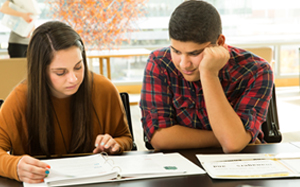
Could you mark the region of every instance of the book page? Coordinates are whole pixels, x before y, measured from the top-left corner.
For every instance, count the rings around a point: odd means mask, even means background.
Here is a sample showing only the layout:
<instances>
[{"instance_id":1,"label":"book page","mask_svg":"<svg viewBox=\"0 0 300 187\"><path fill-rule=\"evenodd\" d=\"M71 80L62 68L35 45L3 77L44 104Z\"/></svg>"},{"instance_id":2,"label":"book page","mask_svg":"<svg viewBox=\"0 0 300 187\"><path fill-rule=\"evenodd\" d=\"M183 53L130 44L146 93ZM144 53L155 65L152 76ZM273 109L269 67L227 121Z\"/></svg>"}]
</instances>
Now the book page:
<instances>
[{"instance_id":1,"label":"book page","mask_svg":"<svg viewBox=\"0 0 300 187\"><path fill-rule=\"evenodd\" d=\"M204 174L205 171L182 156L178 153L163 154L161 153L156 153L152 154L138 155L114 156L109 157L114 161L115 165L118 165L121 169L121 175L125 177L141 177L143 178L147 176L153 177L154 175L158 177L173 175L197 174Z\"/></svg>"},{"instance_id":2,"label":"book page","mask_svg":"<svg viewBox=\"0 0 300 187\"><path fill-rule=\"evenodd\" d=\"M99 176L104 175L111 172L113 169L113 165L111 165L108 160L108 162L99 154L95 155L87 156L82 157L68 158L67 158L48 160L44 160L42 161L50 165L51 169L50 168L50 173L46 179L45 177L45 183L49 182L54 181L66 179L83 178L89 176Z\"/></svg>"}]
</instances>

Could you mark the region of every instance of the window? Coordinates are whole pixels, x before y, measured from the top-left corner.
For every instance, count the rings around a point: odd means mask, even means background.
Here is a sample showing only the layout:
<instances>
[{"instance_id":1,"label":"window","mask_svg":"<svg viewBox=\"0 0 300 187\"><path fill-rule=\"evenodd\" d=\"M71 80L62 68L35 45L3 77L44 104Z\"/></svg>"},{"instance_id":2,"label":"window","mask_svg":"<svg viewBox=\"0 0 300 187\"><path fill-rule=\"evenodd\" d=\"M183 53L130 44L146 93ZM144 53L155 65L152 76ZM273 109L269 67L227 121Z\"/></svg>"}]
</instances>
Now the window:
<instances>
[{"instance_id":1,"label":"window","mask_svg":"<svg viewBox=\"0 0 300 187\"><path fill-rule=\"evenodd\" d=\"M297 0L263 0L206 0L215 6L220 13L222 20L223 28L223 32L226 37L226 43L233 46L242 47L269 46L274 47L275 75L276 78L290 77L298 77L299 71L300 26L300 5ZM152 50L170 45L169 44L168 27L169 17L173 11L184 0L148 0L146 7L147 12L146 16L141 18L135 23L133 32L127 33L130 38L130 42L123 42L120 48L144 48ZM128 58L111 58L111 68L112 80L115 82L141 82L145 65L148 57L132 57ZM6 51L9 32L5 27L0 27L0 56ZM43 0L37 0L42 11L37 26L47 20L51 19L49 13L50 7L46 6ZM97 73L98 67L93 68ZM4 16L0 13L0 19ZM95 61L94 65L97 66Z\"/></svg>"}]
</instances>

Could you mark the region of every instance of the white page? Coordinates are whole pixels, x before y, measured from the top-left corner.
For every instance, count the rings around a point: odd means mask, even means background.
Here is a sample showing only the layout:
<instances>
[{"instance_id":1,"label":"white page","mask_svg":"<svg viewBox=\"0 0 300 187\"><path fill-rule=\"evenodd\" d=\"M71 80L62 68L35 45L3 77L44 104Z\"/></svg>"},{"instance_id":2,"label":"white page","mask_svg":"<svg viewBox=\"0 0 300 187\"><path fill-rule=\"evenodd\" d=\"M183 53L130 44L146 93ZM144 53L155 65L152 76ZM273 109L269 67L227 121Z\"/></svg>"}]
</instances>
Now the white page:
<instances>
[{"instance_id":1,"label":"white page","mask_svg":"<svg viewBox=\"0 0 300 187\"><path fill-rule=\"evenodd\" d=\"M236 177L259 177L262 175L267 175L278 174L287 175L290 171L278 162L271 160L258 160L256 161L246 161L224 162L204 162L203 165L208 172L209 174L210 172L213 176Z\"/></svg>"},{"instance_id":2,"label":"white page","mask_svg":"<svg viewBox=\"0 0 300 187\"><path fill-rule=\"evenodd\" d=\"M71 180L76 179L80 182L82 182L81 178L85 177L90 176L97 178L101 181L101 176L105 174L111 174L113 169L112 161L108 161L100 154L95 154L95 155L76 157L56 159L42 160L44 162L50 165L51 168L48 177L44 179L45 183L33 184L23 183L25 187L43 187L47 186L46 182L49 182L66 179L71 179ZM76 180L74 180L75 182L74 184L78 183ZM118 172L113 172L116 173Z\"/></svg>"},{"instance_id":3,"label":"white page","mask_svg":"<svg viewBox=\"0 0 300 187\"><path fill-rule=\"evenodd\" d=\"M154 177L150 175L154 175L160 177L174 175L197 174L204 174L205 171L182 156L178 153L172 153L166 154L159 153L155 154L136 155L120 156L111 156L110 158L114 161L115 165L120 166L121 170L121 175L127 177Z\"/></svg>"},{"instance_id":4,"label":"white page","mask_svg":"<svg viewBox=\"0 0 300 187\"><path fill-rule=\"evenodd\" d=\"M126 155L116 156L108 156L109 159L114 161L114 166L119 166L121 169L121 173L129 175L126 178L110 180L106 180L105 182L121 181L139 179L153 178L166 177L176 176L191 175L205 174L206 172L198 166L193 163L178 153L171 153L167 154L159 153L155 153L153 154ZM43 187L48 186L44 183L36 184L32 184L24 183L24 187ZM176 170L167 170L163 167L176 167ZM52 167L51 163L48 164ZM83 167L81 170L84 171ZM51 175L51 169L50 172Z\"/></svg>"},{"instance_id":5,"label":"white page","mask_svg":"<svg viewBox=\"0 0 300 187\"><path fill-rule=\"evenodd\" d=\"M108 163L100 154L95 154L97 155L93 155L81 157L66 158L51 160L44 160L42 161L48 164L49 164L51 168L48 177L44 179L46 182L51 181L57 180L63 178L73 178L87 176L92 176L99 175L112 171L113 166Z\"/></svg>"},{"instance_id":6,"label":"white page","mask_svg":"<svg viewBox=\"0 0 300 187\"><path fill-rule=\"evenodd\" d=\"M271 178L288 177L299 176L300 164L295 163L297 162L300 163L299 153L291 153L269 154L258 154L253 153L249 154L225 154L221 155L215 154L200 154L196 155L202 165L211 177L214 178L232 179L241 178ZM248 163L248 167L238 167L238 165L243 165L247 166ZM291 169L290 165L294 165L296 169ZM286 163L291 163L287 166ZM288 161L284 162L286 158Z\"/></svg>"},{"instance_id":7,"label":"white page","mask_svg":"<svg viewBox=\"0 0 300 187\"><path fill-rule=\"evenodd\" d=\"M284 159L279 161L285 164L294 171L293 172L300 174L300 159Z\"/></svg>"}]
</instances>

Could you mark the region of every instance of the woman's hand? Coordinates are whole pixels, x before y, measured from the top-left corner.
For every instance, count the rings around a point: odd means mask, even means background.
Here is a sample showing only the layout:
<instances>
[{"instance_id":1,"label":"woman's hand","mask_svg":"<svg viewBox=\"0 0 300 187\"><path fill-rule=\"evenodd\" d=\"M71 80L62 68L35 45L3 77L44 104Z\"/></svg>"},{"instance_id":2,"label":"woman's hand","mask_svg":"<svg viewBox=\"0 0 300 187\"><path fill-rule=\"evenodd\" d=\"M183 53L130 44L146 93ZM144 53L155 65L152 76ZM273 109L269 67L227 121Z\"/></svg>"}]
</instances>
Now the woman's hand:
<instances>
[{"instance_id":1,"label":"woman's hand","mask_svg":"<svg viewBox=\"0 0 300 187\"><path fill-rule=\"evenodd\" d=\"M117 153L118 153L120 149L120 145L108 134L104 134L106 135L98 135L95 142L95 147L96 147L93 151L93 153L98 153L104 151L110 154Z\"/></svg>"},{"instance_id":2,"label":"woman's hand","mask_svg":"<svg viewBox=\"0 0 300 187\"><path fill-rule=\"evenodd\" d=\"M34 15L31 13L22 13L21 16L27 23L30 23L33 19L32 20L31 15Z\"/></svg>"},{"instance_id":3,"label":"woman's hand","mask_svg":"<svg viewBox=\"0 0 300 187\"><path fill-rule=\"evenodd\" d=\"M44 181L44 179L49 173L50 166L47 164L29 156L23 156L20 160L17 166L17 173L20 180L27 183L40 183Z\"/></svg>"}]
</instances>

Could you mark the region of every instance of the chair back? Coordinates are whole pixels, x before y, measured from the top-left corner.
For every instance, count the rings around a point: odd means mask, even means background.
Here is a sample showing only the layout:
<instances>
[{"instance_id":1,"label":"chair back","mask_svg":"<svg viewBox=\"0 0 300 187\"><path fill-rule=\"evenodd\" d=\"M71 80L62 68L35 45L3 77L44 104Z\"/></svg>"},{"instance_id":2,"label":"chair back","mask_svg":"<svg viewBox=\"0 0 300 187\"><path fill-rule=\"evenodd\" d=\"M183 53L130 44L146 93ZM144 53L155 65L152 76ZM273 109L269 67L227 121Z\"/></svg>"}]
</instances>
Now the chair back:
<instances>
[{"instance_id":1,"label":"chair back","mask_svg":"<svg viewBox=\"0 0 300 187\"><path fill-rule=\"evenodd\" d=\"M273 85L272 96L272 97L269 104L268 111L267 115L266 120L262 125L261 128L264 134L264 140L269 143L277 143L281 142L282 138L282 135L280 131L278 117L276 101L276 96L275 85Z\"/></svg>"},{"instance_id":2,"label":"chair back","mask_svg":"<svg viewBox=\"0 0 300 187\"><path fill-rule=\"evenodd\" d=\"M0 59L0 98L4 100L6 99L6 98L16 85L26 78L27 70L27 62L26 58L12 58L10 59Z\"/></svg>"},{"instance_id":3,"label":"chair back","mask_svg":"<svg viewBox=\"0 0 300 187\"><path fill-rule=\"evenodd\" d=\"M254 48L243 48L247 51L249 51L258 56L264 59L271 64L272 63L273 55L273 51L271 47L256 47Z\"/></svg>"},{"instance_id":4,"label":"chair back","mask_svg":"<svg viewBox=\"0 0 300 187\"><path fill-rule=\"evenodd\" d=\"M282 138L282 135L279 128L278 116L276 102L276 96L275 85L273 85L272 96L269 106L266 121L262 124L261 128L264 134L264 140L269 143L274 143L281 142ZM256 48L245 48L245 50L249 51L258 56L261 57L270 63L272 63L273 53L272 48L268 47L258 47Z\"/></svg>"},{"instance_id":5,"label":"chair back","mask_svg":"<svg viewBox=\"0 0 300 187\"><path fill-rule=\"evenodd\" d=\"M137 147L134 140L134 136L133 132L132 123L130 109L129 94L126 92L121 92L120 95L122 101L126 112L126 115L128 123L129 129L131 133L133 141L133 146L132 150L137 150Z\"/></svg>"}]
</instances>

